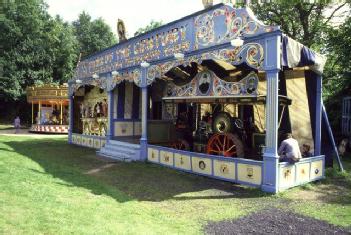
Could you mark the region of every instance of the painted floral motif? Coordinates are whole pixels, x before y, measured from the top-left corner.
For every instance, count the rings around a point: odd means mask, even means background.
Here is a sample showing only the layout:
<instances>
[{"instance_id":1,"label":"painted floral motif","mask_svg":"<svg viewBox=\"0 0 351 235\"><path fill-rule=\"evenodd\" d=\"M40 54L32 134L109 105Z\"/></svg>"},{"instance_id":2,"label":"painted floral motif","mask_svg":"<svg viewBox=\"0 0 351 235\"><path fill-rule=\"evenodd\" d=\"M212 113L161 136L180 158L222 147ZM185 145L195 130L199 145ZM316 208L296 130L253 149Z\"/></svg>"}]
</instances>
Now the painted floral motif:
<instances>
[{"instance_id":1,"label":"painted floral motif","mask_svg":"<svg viewBox=\"0 0 351 235\"><path fill-rule=\"evenodd\" d=\"M138 86L140 86L141 80L141 73L140 69L135 69L132 71L128 71L120 73L112 78L112 80L110 90L114 89L115 86L119 84L123 81L133 82Z\"/></svg>"},{"instance_id":2,"label":"painted floral motif","mask_svg":"<svg viewBox=\"0 0 351 235\"><path fill-rule=\"evenodd\" d=\"M253 68L258 69L262 68L264 57L264 51L262 45L258 43L247 43L240 47L232 49L223 49L209 52L198 55L187 57L181 60L176 60L150 66L147 73L148 85L152 83L156 78L160 78L170 70L175 67L180 66L178 65L189 66L193 62L200 64L205 60L220 60L231 63L237 65L245 62L248 65Z\"/></svg>"},{"instance_id":3,"label":"painted floral motif","mask_svg":"<svg viewBox=\"0 0 351 235\"><path fill-rule=\"evenodd\" d=\"M187 84L182 86L178 86L173 83L169 82L167 89L167 97L179 97L202 96L225 96L248 95L258 95L257 91L258 83L258 77L256 73L252 72L240 81L236 82L227 82L217 77L212 71L206 70L205 71L198 73L195 77L191 82Z\"/></svg>"},{"instance_id":4,"label":"painted floral motif","mask_svg":"<svg viewBox=\"0 0 351 235\"><path fill-rule=\"evenodd\" d=\"M200 15L196 17L194 22L195 30L195 49L199 49L201 47L205 47L216 44L227 42L235 38L243 36L251 36L256 34L260 31L267 32L274 30L274 28L264 25L255 19L250 10L244 9L235 9L228 7L216 9L209 13ZM218 30L221 28L216 26L225 24L225 30Z\"/></svg>"}]
</instances>

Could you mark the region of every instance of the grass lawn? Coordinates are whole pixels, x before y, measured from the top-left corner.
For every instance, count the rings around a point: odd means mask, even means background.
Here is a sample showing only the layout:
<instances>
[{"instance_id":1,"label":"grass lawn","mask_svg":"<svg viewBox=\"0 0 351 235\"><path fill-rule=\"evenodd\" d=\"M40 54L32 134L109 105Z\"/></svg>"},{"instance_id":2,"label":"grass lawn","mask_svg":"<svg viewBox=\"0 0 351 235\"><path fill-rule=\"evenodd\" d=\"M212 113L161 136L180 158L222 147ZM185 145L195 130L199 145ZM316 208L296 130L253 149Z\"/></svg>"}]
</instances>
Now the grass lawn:
<instances>
[{"instance_id":1,"label":"grass lawn","mask_svg":"<svg viewBox=\"0 0 351 235\"><path fill-rule=\"evenodd\" d=\"M0 130L3 130L14 129L14 128L13 124L0 124Z\"/></svg>"},{"instance_id":2,"label":"grass lawn","mask_svg":"<svg viewBox=\"0 0 351 235\"><path fill-rule=\"evenodd\" d=\"M15 129L13 124L0 124L0 131L3 130L13 130ZM21 129L25 129L29 127L25 125L21 125Z\"/></svg>"},{"instance_id":3,"label":"grass lawn","mask_svg":"<svg viewBox=\"0 0 351 235\"><path fill-rule=\"evenodd\" d=\"M351 226L351 175L347 173L341 174L335 171L328 171L329 177L322 182L296 188L277 195L264 194L258 189L249 188L184 173L152 164L138 163L120 163L112 164L96 159L94 150L68 145L65 137L59 136L48 138L34 138L23 136L0 136L0 234L65 234L69 233L80 234L173 234L177 233L202 234L203 226L209 221L216 221L236 218L269 207L278 207L286 210L290 210L327 221L340 226ZM351 171L351 157L344 165Z\"/></svg>"}]
</instances>

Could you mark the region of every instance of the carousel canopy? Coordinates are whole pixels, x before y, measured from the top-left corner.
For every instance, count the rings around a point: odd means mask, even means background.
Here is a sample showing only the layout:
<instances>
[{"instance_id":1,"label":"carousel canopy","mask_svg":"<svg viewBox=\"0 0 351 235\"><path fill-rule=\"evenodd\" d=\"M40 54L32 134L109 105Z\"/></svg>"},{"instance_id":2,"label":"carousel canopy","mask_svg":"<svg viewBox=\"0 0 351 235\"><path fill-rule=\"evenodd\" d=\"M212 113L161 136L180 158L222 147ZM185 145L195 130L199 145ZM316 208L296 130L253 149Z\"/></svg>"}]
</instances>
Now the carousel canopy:
<instances>
[{"instance_id":1,"label":"carousel canopy","mask_svg":"<svg viewBox=\"0 0 351 235\"><path fill-rule=\"evenodd\" d=\"M66 84L60 85L48 84L44 84L46 85L33 86L27 87L26 91L27 97L27 102L32 103L38 103L39 101L43 103L58 102L68 102L68 85Z\"/></svg>"}]
</instances>

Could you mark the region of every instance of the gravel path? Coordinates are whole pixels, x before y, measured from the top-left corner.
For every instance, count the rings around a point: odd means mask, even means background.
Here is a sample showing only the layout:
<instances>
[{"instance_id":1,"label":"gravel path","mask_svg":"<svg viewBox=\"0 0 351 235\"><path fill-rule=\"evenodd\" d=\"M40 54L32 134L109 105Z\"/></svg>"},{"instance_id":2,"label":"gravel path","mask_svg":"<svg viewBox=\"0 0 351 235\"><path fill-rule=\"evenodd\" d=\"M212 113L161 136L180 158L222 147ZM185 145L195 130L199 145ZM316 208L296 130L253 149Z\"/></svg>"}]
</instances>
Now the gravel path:
<instances>
[{"instance_id":1,"label":"gravel path","mask_svg":"<svg viewBox=\"0 0 351 235\"><path fill-rule=\"evenodd\" d=\"M234 220L229 220L217 222L210 222L205 228L205 233L208 234L278 234L346 234L351 234L351 230L349 230L331 225L324 221L315 219L290 212L277 209L268 209Z\"/></svg>"}]
</instances>

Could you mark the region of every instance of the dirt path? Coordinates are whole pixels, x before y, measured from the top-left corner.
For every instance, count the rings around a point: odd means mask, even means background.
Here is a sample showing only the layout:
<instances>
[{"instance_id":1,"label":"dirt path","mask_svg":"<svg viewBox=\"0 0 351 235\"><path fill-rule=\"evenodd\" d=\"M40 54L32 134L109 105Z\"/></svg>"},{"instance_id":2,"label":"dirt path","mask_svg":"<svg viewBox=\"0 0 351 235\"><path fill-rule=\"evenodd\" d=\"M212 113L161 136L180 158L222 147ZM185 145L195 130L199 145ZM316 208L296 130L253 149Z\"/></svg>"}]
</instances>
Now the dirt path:
<instances>
[{"instance_id":1,"label":"dirt path","mask_svg":"<svg viewBox=\"0 0 351 235\"><path fill-rule=\"evenodd\" d=\"M277 209L268 209L234 220L228 220L216 222L210 222L205 228L206 234L350 234L351 230L347 231L346 229L335 226L323 221L297 214L290 211L285 211Z\"/></svg>"}]
</instances>

